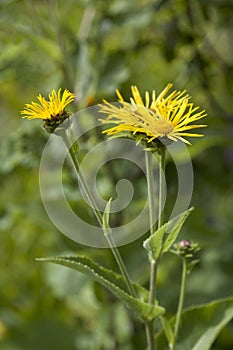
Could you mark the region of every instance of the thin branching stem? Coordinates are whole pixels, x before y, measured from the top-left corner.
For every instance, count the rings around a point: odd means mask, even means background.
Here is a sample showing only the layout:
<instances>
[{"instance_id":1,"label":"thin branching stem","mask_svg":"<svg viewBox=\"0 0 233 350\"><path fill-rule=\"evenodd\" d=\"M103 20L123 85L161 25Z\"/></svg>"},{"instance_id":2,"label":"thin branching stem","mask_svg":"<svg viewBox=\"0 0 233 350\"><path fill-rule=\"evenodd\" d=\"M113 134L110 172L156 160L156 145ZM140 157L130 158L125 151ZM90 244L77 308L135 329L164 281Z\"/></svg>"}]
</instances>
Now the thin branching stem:
<instances>
[{"instance_id":1,"label":"thin branching stem","mask_svg":"<svg viewBox=\"0 0 233 350\"><path fill-rule=\"evenodd\" d=\"M70 156L74 168L77 176L84 192L92 208L98 222L103 231L104 235L117 263L118 266L121 273L124 278L129 292L132 296L136 297L136 293L127 271L126 267L118 250L113 239L111 232L106 233L106 231L103 226L103 218L101 213L98 209L95 199L92 194L89 188L81 171L74 147L70 141L66 131L61 136L65 144Z\"/></svg>"}]
</instances>

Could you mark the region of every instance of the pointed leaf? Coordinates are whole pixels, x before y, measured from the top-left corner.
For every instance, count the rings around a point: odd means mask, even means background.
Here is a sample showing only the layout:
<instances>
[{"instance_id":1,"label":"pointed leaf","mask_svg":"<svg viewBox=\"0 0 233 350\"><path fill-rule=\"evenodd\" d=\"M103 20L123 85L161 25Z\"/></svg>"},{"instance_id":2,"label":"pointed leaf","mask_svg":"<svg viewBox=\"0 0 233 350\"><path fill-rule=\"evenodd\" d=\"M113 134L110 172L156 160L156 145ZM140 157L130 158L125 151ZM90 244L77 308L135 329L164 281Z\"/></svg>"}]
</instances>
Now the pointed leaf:
<instances>
[{"instance_id":1,"label":"pointed leaf","mask_svg":"<svg viewBox=\"0 0 233 350\"><path fill-rule=\"evenodd\" d=\"M144 301L145 295L148 300L148 292L144 288L137 284L133 284L136 291L140 298L135 298L128 294L126 285L122 276L114 272L99 265L87 257L79 256L74 257L61 257L41 258L36 260L50 262L66 266L83 273L93 278L98 282L107 288L117 297L130 309L135 312L138 317L144 320L151 320L158 317L164 313L164 308L157 305L152 305Z\"/></svg>"},{"instance_id":2,"label":"pointed leaf","mask_svg":"<svg viewBox=\"0 0 233 350\"><path fill-rule=\"evenodd\" d=\"M166 336L169 346L170 349L170 345L173 344L174 340L174 333L172 328L170 324L166 318L162 316L161 315L160 319L163 326L165 336Z\"/></svg>"},{"instance_id":3,"label":"pointed leaf","mask_svg":"<svg viewBox=\"0 0 233 350\"><path fill-rule=\"evenodd\" d=\"M111 207L112 198L110 198L106 205L105 210L103 214L103 228L105 232L105 234L108 234L110 229L111 232L111 230L109 224L110 211Z\"/></svg>"},{"instance_id":4,"label":"pointed leaf","mask_svg":"<svg viewBox=\"0 0 233 350\"><path fill-rule=\"evenodd\" d=\"M182 313L181 326L179 330L178 339L175 348L177 350L210 350L212 345L225 325L233 318L233 296L226 298L220 299L207 304L193 307L187 309ZM167 350L167 344L164 332L163 331L157 335L157 345L160 350ZM170 324L174 326L174 318Z\"/></svg>"},{"instance_id":5,"label":"pointed leaf","mask_svg":"<svg viewBox=\"0 0 233 350\"><path fill-rule=\"evenodd\" d=\"M193 207L188 210L177 216L165 224L146 240L145 240L143 244L144 248L148 251L150 259L157 260L160 255L168 251L172 245L175 241L184 223L191 212L192 212L194 208Z\"/></svg>"}]
</instances>

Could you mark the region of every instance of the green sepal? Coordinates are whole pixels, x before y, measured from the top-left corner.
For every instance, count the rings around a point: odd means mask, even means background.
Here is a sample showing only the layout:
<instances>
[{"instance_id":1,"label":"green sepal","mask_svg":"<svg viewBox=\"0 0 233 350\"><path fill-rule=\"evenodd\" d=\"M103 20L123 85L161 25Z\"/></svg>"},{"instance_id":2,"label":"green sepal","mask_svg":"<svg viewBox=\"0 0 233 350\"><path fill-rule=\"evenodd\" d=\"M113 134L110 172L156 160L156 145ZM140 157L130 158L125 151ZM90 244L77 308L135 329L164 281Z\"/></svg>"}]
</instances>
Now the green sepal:
<instances>
[{"instance_id":1,"label":"green sepal","mask_svg":"<svg viewBox=\"0 0 233 350\"><path fill-rule=\"evenodd\" d=\"M60 115L57 115L57 116L50 119L48 119L44 120L44 122L42 128L48 132L49 134L53 134L53 133L59 136L62 136L67 129L69 129L72 123L71 118L70 120L69 115L66 111L62 111L64 112Z\"/></svg>"},{"instance_id":2,"label":"green sepal","mask_svg":"<svg viewBox=\"0 0 233 350\"><path fill-rule=\"evenodd\" d=\"M137 145L138 145L145 139L145 135L143 134L137 134L139 135L135 135L136 146Z\"/></svg>"},{"instance_id":3,"label":"green sepal","mask_svg":"<svg viewBox=\"0 0 233 350\"><path fill-rule=\"evenodd\" d=\"M104 286L108 289L130 309L138 317L143 321L149 321L158 317L165 313L165 309L157 304L157 301L153 306L144 300L148 300L148 291L144 288L137 284L133 283L133 286L139 298L134 298L128 293L128 289L122 276L100 265L88 258L83 256L76 256L74 257L54 257L42 258L36 259L39 261L50 262L72 268L77 271L81 272L91 277L98 282Z\"/></svg>"},{"instance_id":4,"label":"green sepal","mask_svg":"<svg viewBox=\"0 0 233 350\"><path fill-rule=\"evenodd\" d=\"M147 251L150 259L156 260L163 254L168 251L175 241L183 225L187 218L193 210L193 207L188 210L177 216L162 226L155 232L146 240L144 241L143 246Z\"/></svg>"}]
</instances>

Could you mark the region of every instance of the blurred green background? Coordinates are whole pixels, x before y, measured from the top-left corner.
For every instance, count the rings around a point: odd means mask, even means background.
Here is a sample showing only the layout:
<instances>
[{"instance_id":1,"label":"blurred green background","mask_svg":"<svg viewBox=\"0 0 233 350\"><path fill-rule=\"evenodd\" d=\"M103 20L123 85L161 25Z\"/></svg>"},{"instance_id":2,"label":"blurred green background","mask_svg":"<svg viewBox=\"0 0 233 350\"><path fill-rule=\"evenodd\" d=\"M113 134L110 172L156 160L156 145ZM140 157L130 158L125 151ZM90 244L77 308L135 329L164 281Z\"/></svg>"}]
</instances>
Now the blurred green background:
<instances>
[{"instance_id":1,"label":"blurred green background","mask_svg":"<svg viewBox=\"0 0 233 350\"><path fill-rule=\"evenodd\" d=\"M193 162L195 180L192 204L197 208L187 222L182 232L182 238L197 240L202 247L201 261L189 278L186 305L201 303L233 294L233 230L232 219L233 197L233 111L232 106L233 82L233 47L232 42L233 0L162 0L158 1L144 0L78 1L0 0L0 111L1 120L0 137L0 174L1 178L0 229L0 348L4 350L90 350L140 350L145 348L144 329L126 310L111 294L85 276L61 267L36 262L35 257L82 253L87 254L108 267L116 269L111 253L107 250L82 247L68 239L53 226L46 214L40 198L38 175L41 154L48 137L42 129L40 121L21 120L19 112L25 103L33 101L38 93L47 94L53 89L66 88L77 93L81 102L75 105L76 110L101 102L103 97L115 101L115 88L119 88L127 99L130 95L130 85L136 84L142 93L146 90L162 90L168 82L173 82L176 89L187 89L194 102L208 111L208 127L205 131L205 137L194 141L189 149ZM159 273L159 295L162 305L167 305L169 314L175 311L181 267L174 257L167 254L162 261ZM139 172L125 170L124 164L119 161L100 174L104 194L108 197L119 178L126 177L134 182L136 194L132 213L146 196L146 183ZM146 285L148 281L146 252L142 248L143 238L120 249L132 277L137 281ZM77 199L74 195L75 183L67 164L64 170L64 183L73 206L85 216L90 215L77 193ZM213 346L214 350L231 350L233 346L233 324L228 324ZM167 168L171 209L175 193L174 179L176 175L175 166L169 163ZM92 134L81 140L87 148L99 142L100 133ZM119 216L118 221L126 219L127 209L126 214Z\"/></svg>"}]
</instances>

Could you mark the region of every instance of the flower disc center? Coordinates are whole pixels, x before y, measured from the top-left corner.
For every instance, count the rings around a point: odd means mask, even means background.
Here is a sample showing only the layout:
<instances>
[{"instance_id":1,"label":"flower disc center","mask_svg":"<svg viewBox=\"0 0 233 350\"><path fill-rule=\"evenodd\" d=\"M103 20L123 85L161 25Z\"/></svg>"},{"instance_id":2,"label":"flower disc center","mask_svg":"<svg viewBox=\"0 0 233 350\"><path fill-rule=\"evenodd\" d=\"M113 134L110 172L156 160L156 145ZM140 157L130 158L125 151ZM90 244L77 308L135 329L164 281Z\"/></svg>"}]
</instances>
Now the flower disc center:
<instances>
[{"instance_id":1,"label":"flower disc center","mask_svg":"<svg viewBox=\"0 0 233 350\"><path fill-rule=\"evenodd\" d=\"M156 119L153 126L153 132L163 135L167 135L173 131L174 127L170 122L165 119Z\"/></svg>"}]
</instances>

